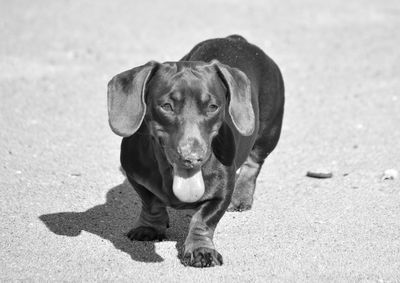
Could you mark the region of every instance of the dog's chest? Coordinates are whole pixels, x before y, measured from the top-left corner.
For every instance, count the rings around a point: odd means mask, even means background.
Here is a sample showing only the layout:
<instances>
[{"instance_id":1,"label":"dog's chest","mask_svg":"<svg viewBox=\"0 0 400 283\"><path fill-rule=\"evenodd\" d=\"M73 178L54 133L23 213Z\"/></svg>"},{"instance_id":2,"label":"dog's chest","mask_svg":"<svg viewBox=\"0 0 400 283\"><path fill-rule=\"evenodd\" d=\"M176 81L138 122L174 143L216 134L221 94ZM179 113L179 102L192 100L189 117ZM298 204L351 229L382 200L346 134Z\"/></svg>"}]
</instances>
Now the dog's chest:
<instances>
[{"instance_id":1,"label":"dog's chest","mask_svg":"<svg viewBox=\"0 0 400 283\"><path fill-rule=\"evenodd\" d=\"M217 187L222 188L226 188L225 179L227 178L222 165L217 161L216 157L212 154L210 159L202 168L202 173L205 185L205 192L202 198L198 201L194 203L185 203L179 200L173 193L173 177L172 166L169 164L160 148L150 140L139 137L135 135L123 140L121 151L121 163L128 176L136 183L142 186L153 194L166 205L178 209L187 209L196 208L200 203L206 199L210 199L216 192Z\"/></svg>"},{"instance_id":2,"label":"dog's chest","mask_svg":"<svg viewBox=\"0 0 400 283\"><path fill-rule=\"evenodd\" d=\"M174 195L172 187L173 179L172 173L168 168L164 168L164 173L162 169L159 171L159 167L155 166L149 169L150 174L143 174L143 171L132 172L131 176L135 179L136 182L143 186L152 193L167 206L172 207L177 209L182 208L193 208L197 205L193 203L183 203Z\"/></svg>"},{"instance_id":3,"label":"dog's chest","mask_svg":"<svg viewBox=\"0 0 400 283\"><path fill-rule=\"evenodd\" d=\"M121 149L121 163L128 176L153 194L164 203L168 206L180 208L183 204L173 195L172 184L173 180L172 173L172 167L167 162L160 149L157 145L153 144L151 140L147 140L142 137L135 137L133 136L124 140Z\"/></svg>"}]
</instances>

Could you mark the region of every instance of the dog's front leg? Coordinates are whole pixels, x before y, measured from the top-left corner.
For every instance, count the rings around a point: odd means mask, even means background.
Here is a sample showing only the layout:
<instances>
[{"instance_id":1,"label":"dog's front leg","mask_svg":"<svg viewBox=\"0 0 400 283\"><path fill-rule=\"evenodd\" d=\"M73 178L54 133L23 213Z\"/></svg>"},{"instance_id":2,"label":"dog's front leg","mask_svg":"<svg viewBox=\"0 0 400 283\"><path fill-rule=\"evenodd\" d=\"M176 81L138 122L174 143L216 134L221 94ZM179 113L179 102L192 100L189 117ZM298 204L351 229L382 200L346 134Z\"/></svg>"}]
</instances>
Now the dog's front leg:
<instances>
[{"instance_id":1,"label":"dog's front leg","mask_svg":"<svg viewBox=\"0 0 400 283\"><path fill-rule=\"evenodd\" d=\"M221 254L216 251L213 241L214 232L217 225L229 205L232 194L235 179L234 170L229 170L233 171L227 174L222 178L213 178L212 185L214 188L210 190L216 192L216 195L211 199L204 202L193 216L190 223L188 235L184 244L184 252L182 261L184 265L188 265L196 267L207 267L224 264Z\"/></svg>"},{"instance_id":2,"label":"dog's front leg","mask_svg":"<svg viewBox=\"0 0 400 283\"><path fill-rule=\"evenodd\" d=\"M165 238L165 232L169 225L169 219L165 204L149 191L144 187L137 183L133 179L129 178L129 180L140 197L142 201L142 206L140 215L136 223L134 228L130 230L127 234L128 238L132 240L146 241L161 240Z\"/></svg>"}]
</instances>

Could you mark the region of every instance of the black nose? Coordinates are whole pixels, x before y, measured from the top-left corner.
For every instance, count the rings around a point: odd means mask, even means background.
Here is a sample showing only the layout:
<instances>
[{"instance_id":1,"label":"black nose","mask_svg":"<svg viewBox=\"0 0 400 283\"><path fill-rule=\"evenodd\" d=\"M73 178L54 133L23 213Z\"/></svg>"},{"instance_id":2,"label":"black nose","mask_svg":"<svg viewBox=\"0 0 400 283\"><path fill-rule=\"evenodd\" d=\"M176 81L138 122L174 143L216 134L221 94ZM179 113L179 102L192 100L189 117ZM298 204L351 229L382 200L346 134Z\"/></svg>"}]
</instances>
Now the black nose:
<instances>
[{"instance_id":1,"label":"black nose","mask_svg":"<svg viewBox=\"0 0 400 283\"><path fill-rule=\"evenodd\" d=\"M182 157L182 161L184 166L190 168L192 168L198 166L203 160L204 159L196 155L189 155L191 156Z\"/></svg>"}]
</instances>

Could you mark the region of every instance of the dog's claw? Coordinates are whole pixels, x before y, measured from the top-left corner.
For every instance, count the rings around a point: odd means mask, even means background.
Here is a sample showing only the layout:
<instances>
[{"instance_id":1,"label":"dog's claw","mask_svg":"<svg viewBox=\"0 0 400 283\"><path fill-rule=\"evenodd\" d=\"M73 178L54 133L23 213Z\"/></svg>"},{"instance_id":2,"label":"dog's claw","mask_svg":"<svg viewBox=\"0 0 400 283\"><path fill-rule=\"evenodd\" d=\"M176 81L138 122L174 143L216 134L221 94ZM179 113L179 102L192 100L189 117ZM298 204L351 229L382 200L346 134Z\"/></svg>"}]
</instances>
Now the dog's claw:
<instances>
[{"instance_id":1,"label":"dog's claw","mask_svg":"<svg viewBox=\"0 0 400 283\"><path fill-rule=\"evenodd\" d=\"M131 230L127 233L127 237L131 240L144 241L161 241L166 238L165 233L161 233L156 230L156 229L152 227L141 226Z\"/></svg>"},{"instance_id":2,"label":"dog's claw","mask_svg":"<svg viewBox=\"0 0 400 283\"><path fill-rule=\"evenodd\" d=\"M203 268L204 267L212 267L218 265L222 265L223 263L223 259L221 255L216 250L208 248L198 248L194 250L195 251L185 253L185 254L182 260L183 265Z\"/></svg>"},{"instance_id":3,"label":"dog's claw","mask_svg":"<svg viewBox=\"0 0 400 283\"><path fill-rule=\"evenodd\" d=\"M245 202L236 202L232 201L227 209L228 212L236 212L234 211L240 212L248 210L250 210L252 206L253 205Z\"/></svg>"}]
</instances>

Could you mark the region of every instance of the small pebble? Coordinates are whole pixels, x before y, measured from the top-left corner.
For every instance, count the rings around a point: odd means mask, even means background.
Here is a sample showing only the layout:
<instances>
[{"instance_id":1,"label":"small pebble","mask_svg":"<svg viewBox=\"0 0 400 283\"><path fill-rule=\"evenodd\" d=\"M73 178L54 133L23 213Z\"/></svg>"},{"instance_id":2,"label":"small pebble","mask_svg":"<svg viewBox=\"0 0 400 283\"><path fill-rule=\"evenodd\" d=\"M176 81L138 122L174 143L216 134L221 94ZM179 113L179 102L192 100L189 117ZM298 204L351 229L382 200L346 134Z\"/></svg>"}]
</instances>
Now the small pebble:
<instances>
[{"instance_id":1,"label":"small pebble","mask_svg":"<svg viewBox=\"0 0 400 283\"><path fill-rule=\"evenodd\" d=\"M386 170L385 170L381 179L384 180L393 180L398 178L399 174L397 170L393 169L388 169Z\"/></svg>"},{"instance_id":2,"label":"small pebble","mask_svg":"<svg viewBox=\"0 0 400 283\"><path fill-rule=\"evenodd\" d=\"M83 174L79 173L71 173L70 175L74 177L79 177Z\"/></svg>"},{"instance_id":3,"label":"small pebble","mask_svg":"<svg viewBox=\"0 0 400 283\"><path fill-rule=\"evenodd\" d=\"M333 176L332 172L331 172L327 170L317 170L313 171L308 171L306 175L307 177L318 178L331 178Z\"/></svg>"}]
</instances>

